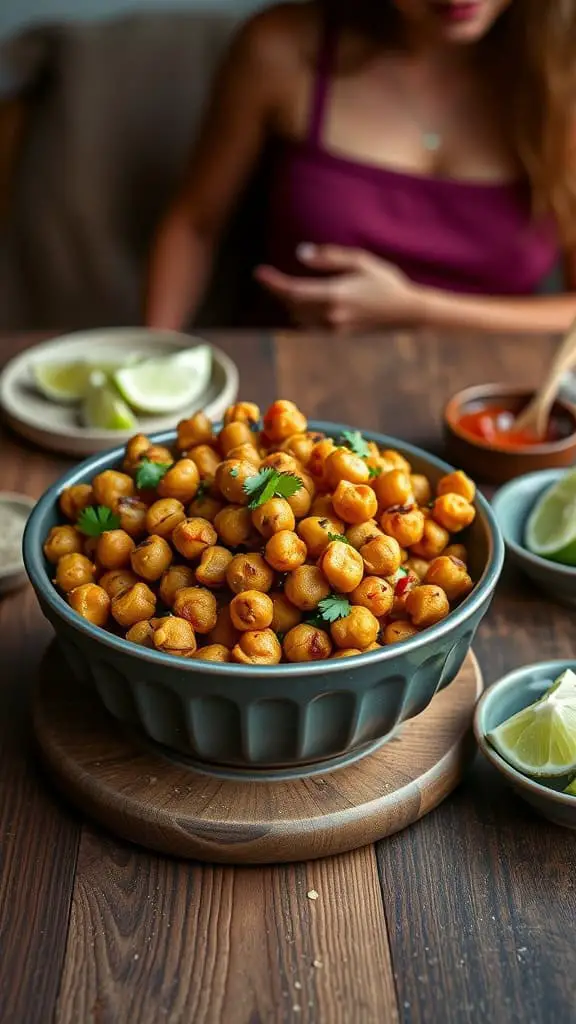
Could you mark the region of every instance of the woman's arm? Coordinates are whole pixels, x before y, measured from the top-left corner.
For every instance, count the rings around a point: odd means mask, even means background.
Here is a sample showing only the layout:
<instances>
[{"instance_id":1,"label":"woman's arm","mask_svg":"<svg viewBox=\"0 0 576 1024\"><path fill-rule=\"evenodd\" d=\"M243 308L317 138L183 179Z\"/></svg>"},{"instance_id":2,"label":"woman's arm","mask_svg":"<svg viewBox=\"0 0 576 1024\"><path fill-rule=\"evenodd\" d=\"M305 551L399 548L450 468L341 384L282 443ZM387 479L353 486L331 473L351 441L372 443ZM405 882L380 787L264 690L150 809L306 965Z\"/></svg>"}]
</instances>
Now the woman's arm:
<instances>
[{"instance_id":1,"label":"woman's arm","mask_svg":"<svg viewBox=\"0 0 576 1024\"><path fill-rule=\"evenodd\" d=\"M146 325L167 329L181 329L199 305L210 274L214 250L227 219L260 154L282 82L283 64L278 58L278 29L275 11L269 11L254 18L243 27L233 43L218 77L185 185L160 227L152 248L145 307Z\"/></svg>"}]
</instances>

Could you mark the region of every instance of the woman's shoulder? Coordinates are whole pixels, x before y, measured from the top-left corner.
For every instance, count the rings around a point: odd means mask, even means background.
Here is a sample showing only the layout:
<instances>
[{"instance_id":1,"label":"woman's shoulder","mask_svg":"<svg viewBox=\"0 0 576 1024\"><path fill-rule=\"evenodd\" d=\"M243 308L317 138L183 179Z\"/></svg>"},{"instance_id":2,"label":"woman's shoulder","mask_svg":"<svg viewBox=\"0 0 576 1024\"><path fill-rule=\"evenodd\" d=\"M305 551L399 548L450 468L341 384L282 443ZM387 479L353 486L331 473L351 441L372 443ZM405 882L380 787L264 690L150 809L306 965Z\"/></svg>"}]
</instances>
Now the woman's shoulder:
<instances>
[{"instance_id":1,"label":"woman's shoulder","mask_svg":"<svg viewBox=\"0 0 576 1024\"><path fill-rule=\"evenodd\" d=\"M308 65L316 52L321 24L321 14L319 4L313 0L306 2L287 2L274 4L258 12L242 24L236 38L235 45L236 52L246 60L257 65L262 70L277 73L283 70L296 70L304 64Z\"/></svg>"}]
</instances>

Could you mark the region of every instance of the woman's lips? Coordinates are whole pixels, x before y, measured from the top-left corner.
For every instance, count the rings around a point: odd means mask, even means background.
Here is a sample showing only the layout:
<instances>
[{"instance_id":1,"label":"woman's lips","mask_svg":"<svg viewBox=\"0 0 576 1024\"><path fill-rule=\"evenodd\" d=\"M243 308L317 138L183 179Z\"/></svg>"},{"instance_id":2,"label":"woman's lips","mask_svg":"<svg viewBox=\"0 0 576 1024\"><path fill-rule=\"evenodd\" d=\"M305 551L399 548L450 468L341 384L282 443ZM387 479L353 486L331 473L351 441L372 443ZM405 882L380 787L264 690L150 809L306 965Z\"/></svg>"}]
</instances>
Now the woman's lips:
<instances>
[{"instance_id":1,"label":"woman's lips","mask_svg":"<svg viewBox=\"0 0 576 1024\"><path fill-rule=\"evenodd\" d=\"M481 0L471 0L471 2L449 2L449 0L436 0L433 4L435 13L445 21L456 22L463 22L472 20L476 18L481 8Z\"/></svg>"}]
</instances>

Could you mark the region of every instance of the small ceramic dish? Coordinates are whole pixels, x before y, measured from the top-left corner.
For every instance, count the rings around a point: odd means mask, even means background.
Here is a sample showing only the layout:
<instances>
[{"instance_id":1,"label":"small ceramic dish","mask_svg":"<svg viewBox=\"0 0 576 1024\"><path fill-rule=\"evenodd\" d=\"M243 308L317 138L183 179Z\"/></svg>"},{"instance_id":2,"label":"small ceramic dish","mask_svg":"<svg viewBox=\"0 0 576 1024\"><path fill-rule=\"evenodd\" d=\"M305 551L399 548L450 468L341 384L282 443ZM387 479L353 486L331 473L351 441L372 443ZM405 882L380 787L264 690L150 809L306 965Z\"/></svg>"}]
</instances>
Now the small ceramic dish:
<instances>
[{"instance_id":1,"label":"small ceramic dish","mask_svg":"<svg viewBox=\"0 0 576 1024\"><path fill-rule=\"evenodd\" d=\"M543 469L565 467L573 464L576 460L576 406L564 398L558 398L553 407L552 414L561 435L560 439L539 444L514 447L499 447L472 435L461 427L460 422L463 415L480 411L482 407L492 404L502 405L513 413L519 413L533 396L531 392L504 384L488 384L469 387L455 394L445 406L443 417L444 433L449 461L466 469L474 479L495 483L503 483L523 474Z\"/></svg>"},{"instance_id":2,"label":"small ceramic dish","mask_svg":"<svg viewBox=\"0 0 576 1024\"><path fill-rule=\"evenodd\" d=\"M136 431L111 431L81 427L77 407L52 402L42 396L32 384L34 365L43 362L71 362L83 360L103 364L114 361L120 351L128 357L132 355L149 358L173 354L202 343L201 339L174 332L153 331L141 328L102 329L68 335L38 345L24 351L9 362L0 376L0 406L9 425L18 433L33 443L57 452L75 456L88 456L125 443ZM211 380L203 394L190 406L176 410L167 415L139 417L139 429L148 434L168 429L178 420L190 416L201 407L212 420L221 420L226 408L236 400L239 380L238 370L234 362L219 349L212 347L213 359Z\"/></svg>"},{"instance_id":3,"label":"small ceramic dish","mask_svg":"<svg viewBox=\"0 0 576 1024\"><path fill-rule=\"evenodd\" d=\"M551 661L525 666L510 673L486 690L477 705L474 718L474 730L477 742L484 755L503 776L519 795L553 823L576 830L576 798L563 792L570 781L570 776L544 781L538 781L523 775L502 758L487 740L485 735L510 717L539 699L561 673L567 669L576 670L576 661Z\"/></svg>"},{"instance_id":4,"label":"small ceramic dish","mask_svg":"<svg viewBox=\"0 0 576 1024\"><path fill-rule=\"evenodd\" d=\"M36 504L35 500L24 495L8 492L0 492L0 525L5 536L9 524L3 525L4 515L10 515L10 521L14 520L18 532L23 536L26 523L32 510ZM21 538L20 536L17 555L6 557L3 553L0 538L0 597L23 585L26 581L26 574L21 547Z\"/></svg>"},{"instance_id":5,"label":"small ceramic dish","mask_svg":"<svg viewBox=\"0 0 576 1024\"><path fill-rule=\"evenodd\" d=\"M503 535L509 557L521 570L555 601L576 608L576 568L553 562L531 553L524 545L524 535L528 518L537 501L543 493L560 479L566 471L560 470L548 470L525 475L513 480L499 490L493 498L492 505L494 513Z\"/></svg>"}]
</instances>

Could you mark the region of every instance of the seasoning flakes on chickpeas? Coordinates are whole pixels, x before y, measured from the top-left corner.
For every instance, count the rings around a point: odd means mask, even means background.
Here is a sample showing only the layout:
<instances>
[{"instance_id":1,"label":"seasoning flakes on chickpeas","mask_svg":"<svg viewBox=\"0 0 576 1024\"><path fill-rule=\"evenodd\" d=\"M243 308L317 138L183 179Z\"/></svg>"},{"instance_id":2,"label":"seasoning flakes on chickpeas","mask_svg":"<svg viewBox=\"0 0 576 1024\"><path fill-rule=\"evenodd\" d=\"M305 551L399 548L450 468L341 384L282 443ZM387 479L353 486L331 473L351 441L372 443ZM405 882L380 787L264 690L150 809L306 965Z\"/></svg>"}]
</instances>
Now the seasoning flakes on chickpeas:
<instances>
[{"instance_id":1,"label":"seasoning flakes on chickpeas","mask_svg":"<svg viewBox=\"0 0 576 1024\"><path fill-rule=\"evenodd\" d=\"M154 444L142 433L128 441L121 470L105 470L88 483L71 485L60 494L59 507L65 522L51 528L44 544L44 555L53 568L54 583L77 614L96 627L119 631L129 642L174 656L210 662L267 665L347 658L404 641L443 620L473 589L464 531L475 519L475 484L461 471L452 471L435 483L413 469L400 453L366 441L358 431L346 431L337 439L308 430L307 419L293 402L279 399L263 414L254 403L239 402L228 408L219 434L202 411L179 423L174 449Z\"/></svg>"}]
</instances>

